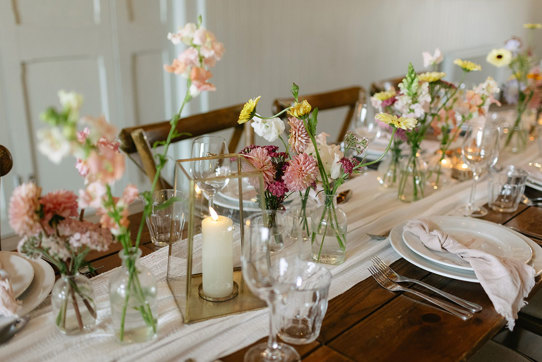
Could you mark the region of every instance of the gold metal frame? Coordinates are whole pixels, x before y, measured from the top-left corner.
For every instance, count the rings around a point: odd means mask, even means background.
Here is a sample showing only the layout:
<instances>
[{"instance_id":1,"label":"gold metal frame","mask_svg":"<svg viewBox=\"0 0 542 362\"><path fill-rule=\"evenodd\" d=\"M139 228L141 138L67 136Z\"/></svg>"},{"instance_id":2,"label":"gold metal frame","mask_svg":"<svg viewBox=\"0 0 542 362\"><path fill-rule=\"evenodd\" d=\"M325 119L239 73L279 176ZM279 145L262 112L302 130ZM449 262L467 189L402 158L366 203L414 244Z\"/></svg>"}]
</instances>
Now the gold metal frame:
<instances>
[{"instance_id":1,"label":"gold metal frame","mask_svg":"<svg viewBox=\"0 0 542 362\"><path fill-rule=\"evenodd\" d=\"M193 158L177 160L175 170L175 189L179 189L180 177L188 181L188 214L185 226L187 233L187 239L175 242L171 239L168 247L167 282L177 305L183 316L184 323L191 323L232 314L240 313L249 310L265 307L265 303L253 295L244 281L240 267L234 268L234 282L238 287L238 293L236 297L225 301L217 302L211 302L200 297L198 289L202 282L202 273L193 273L194 238L200 231L197 227L195 217L201 211L196 208L196 181L203 181L194 179L185 164L190 166L191 162L199 160L208 160L229 158L233 164L231 168L237 171L227 176L220 176L205 178L206 181L230 179L237 179L238 188L239 216L239 237L242 251L244 240L244 220L246 216L243 207L243 186L241 180L247 177L256 178L259 186L258 197L261 205L265 205L263 192L264 188L264 182L261 172L249 167L243 167L243 164L249 165L245 158L238 154L228 154L198 158ZM179 260L175 256L177 248L183 250L186 242L186 275L175 275L179 272L178 265Z\"/></svg>"}]
</instances>

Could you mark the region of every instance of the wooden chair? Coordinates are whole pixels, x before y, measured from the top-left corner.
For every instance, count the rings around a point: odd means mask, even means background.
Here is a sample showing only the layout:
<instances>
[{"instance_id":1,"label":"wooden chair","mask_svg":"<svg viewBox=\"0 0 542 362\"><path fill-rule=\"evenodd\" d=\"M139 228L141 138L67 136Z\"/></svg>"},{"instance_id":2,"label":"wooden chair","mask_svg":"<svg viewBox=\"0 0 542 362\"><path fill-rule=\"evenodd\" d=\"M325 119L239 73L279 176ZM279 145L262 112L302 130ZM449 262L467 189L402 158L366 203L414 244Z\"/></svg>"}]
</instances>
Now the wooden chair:
<instances>
[{"instance_id":1,"label":"wooden chair","mask_svg":"<svg viewBox=\"0 0 542 362\"><path fill-rule=\"evenodd\" d=\"M243 135L245 136L244 145L249 145L254 142L253 129L246 123L240 126L237 121L244 104L240 104L204 113L183 118L178 122L177 131L183 135L172 140L172 142L176 142L210 133L233 128L233 133L229 143L229 149L232 153L236 150ZM168 120L163 122L155 123L132 127L122 129L119 135L120 143L120 147L148 177L151 183L154 178L156 173L156 165L154 156L152 150L152 145L156 142L166 140L170 129L170 124ZM159 187L167 188L171 187L166 180L161 179Z\"/></svg>"},{"instance_id":2,"label":"wooden chair","mask_svg":"<svg viewBox=\"0 0 542 362\"><path fill-rule=\"evenodd\" d=\"M313 108L318 108L319 111L327 110L344 107L348 107L348 111L342 125L341 130L338 136L337 143L341 142L349 128L353 118L356 104L358 102L366 102L366 92L364 88L356 86L332 91L308 95L298 97L301 100L307 100ZM273 112L278 113L292 104L294 100L293 98L277 98L273 103Z\"/></svg>"}]
</instances>

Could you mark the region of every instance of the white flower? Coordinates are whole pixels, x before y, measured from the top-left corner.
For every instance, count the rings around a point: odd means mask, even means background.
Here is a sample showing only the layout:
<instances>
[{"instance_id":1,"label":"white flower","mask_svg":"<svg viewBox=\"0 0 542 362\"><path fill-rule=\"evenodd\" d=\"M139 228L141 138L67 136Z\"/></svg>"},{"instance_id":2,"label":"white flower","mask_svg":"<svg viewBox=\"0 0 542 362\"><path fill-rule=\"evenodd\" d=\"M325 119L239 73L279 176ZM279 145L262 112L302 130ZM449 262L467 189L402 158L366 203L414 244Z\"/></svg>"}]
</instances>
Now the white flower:
<instances>
[{"instance_id":1,"label":"white flower","mask_svg":"<svg viewBox=\"0 0 542 362\"><path fill-rule=\"evenodd\" d=\"M479 84L475 89L474 91L477 93L482 94L489 97L493 94L498 93L500 90L497 84L493 78L491 77L487 77L487 78L484 82Z\"/></svg>"},{"instance_id":2,"label":"white flower","mask_svg":"<svg viewBox=\"0 0 542 362\"><path fill-rule=\"evenodd\" d=\"M61 89L58 93L58 98L59 96L60 103L64 109L71 109L72 112L78 112L81 106L83 101L83 96L75 92L67 92Z\"/></svg>"},{"instance_id":3,"label":"white flower","mask_svg":"<svg viewBox=\"0 0 542 362\"><path fill-rule=\"evenodd\" d=\"M269 142L272 142L278 139L280 135L284 132L285 128L284 122L279 118L266 119L262 119L258 117L254 117L251 125L255 132L258 136L262 137Z\"/></svg>"},{"instance_id":4,"label":"white flower","mask_svg":"<svg viewBox=\"0 0 542 362\"><path fill-rule=\"evenodd\" d=\"M197 29L197 26L193 23L187 23L184 27L179 29L180 30L176 33L168 33L167 37L172 43L176 45L181 43L182 42L187 45L191 45L192 39L193 41L194 34Z\"/></svg>"},{"instance_id":5,"label":"white flower","mask_svg":"<svg viewBox=\"0 0 542 362\"><path fill-rule=\"evenodd\" d=\"M323 167L327 174L333 179L338 178L341 174L341 165L339 162L344 156L343 152L340 149L340 145L327 144L326 138L330 135L323 132L316 137L318 146L318 150ZM307 146L305 152L311 155L316 158L314 147L312 143Z\"/></svg>"},{"instance_id":6,"label":"white flower","mask_svg":"<svg viewBox=\"0 0 542 362\"><path fill-rule=\"evenodd\" d=\"M506 41L505 44L504 48L508 50L513 53L517 53L520 49L522 44L520 39L515 37L512 37L512 38Z\"/></svg>"},{"instance_id":7,"label":"white flower","mask_svg":"<svg viewBox=\"0 0 542 362\"><path fill-rule=\"evenodd\" d=\"M425 68L427 68L434 65L437 65L443 61L443 56L439 48L435 49L434 54L432 55L428 52L424 52L422 53L424 65Z\"/></svg>"},{"instance_id":8,"label":"white flower","mask_svg":"<svg viewBox=\"0 0 542 362\"><path fill-rule=\"evenodd\" d=\"M70 258L70 252L66 248L62 239L54 236L43 236L41 240L41 245L44 249L48 249L48 253L53 257L57 257L62 260L66 260Z\"/></svg>"},{"instance_id":9,"label":"white flower","mask_svg":"<svg viewBox=\"0 0 542 362\"><path fill-rule=\"evenodd\" d=\"M60 129L56 127L42 129L37 132L38 144L38 149L45 155L53 162L57 164L66 156L70 153L71 147L70 142L65 138Z\"/></svg>"}]
</instances>

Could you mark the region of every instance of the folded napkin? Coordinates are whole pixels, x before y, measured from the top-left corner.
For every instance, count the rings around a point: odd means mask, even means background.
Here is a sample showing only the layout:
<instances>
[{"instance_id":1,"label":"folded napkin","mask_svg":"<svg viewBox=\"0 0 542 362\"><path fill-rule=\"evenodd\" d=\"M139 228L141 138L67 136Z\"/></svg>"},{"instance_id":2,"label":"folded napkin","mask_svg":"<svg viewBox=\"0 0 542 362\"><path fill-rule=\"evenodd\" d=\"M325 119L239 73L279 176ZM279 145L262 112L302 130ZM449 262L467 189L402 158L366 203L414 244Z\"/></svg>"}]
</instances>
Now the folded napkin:
<instances>
[{"instance_id":1,"label":"folded napkin","mask_svg":"<svg viewBox=\"0 0 542 362\"><path fill-rule=\"evenodd\" d=\"M20 304L16 299L13 290L12 286L6 271L2 269L2 264L0 261L0 316L6 316L8 317L17 315L17 310Z\"/></svg>"},{"instance_id":2,"label":"folded napkin","mask_svg":"<svg viewBox=\"0 0 542 362\"><path fill-rule=\"evenodd\" d=\"M522 167L529 173L529 178L536 182L542 183L542 165L539 164L541 163L534 162L530 162L530 163Z\"/></svg>"},{"instance_id":3,"label":"folded napkin","mask_svg":"<svg viewBox=\"0 0 542 362\"><path fill-rule=\"evenodd\" d=\"M404 229L420 238L423 244L430 249L438 251L446 251L455 254L470 263L480 283L492 302L496 311L507 319L508 327L511 331L518 316L518 312L526 303L524 299L535 285L535 272L534 268L518 260L502 257L498 257L483 251L469 248L462 244L445 233L435 228L427 220L409 220Z\"/></svg>"}]
</instances>

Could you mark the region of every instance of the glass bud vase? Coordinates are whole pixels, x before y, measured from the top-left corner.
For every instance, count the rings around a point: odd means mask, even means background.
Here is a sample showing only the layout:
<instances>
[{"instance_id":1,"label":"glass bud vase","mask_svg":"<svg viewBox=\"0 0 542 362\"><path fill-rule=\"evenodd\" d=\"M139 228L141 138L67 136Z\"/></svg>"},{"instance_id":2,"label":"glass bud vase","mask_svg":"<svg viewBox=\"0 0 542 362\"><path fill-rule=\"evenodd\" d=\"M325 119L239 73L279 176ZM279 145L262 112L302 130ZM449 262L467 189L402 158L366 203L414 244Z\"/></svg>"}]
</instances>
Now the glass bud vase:
<instances>
[{"instance_id":1,"label":"glass bud vase","mask_svg":"<svg viewBox=\"0 0 542 362\"><path fill-rule=\"evenodd\" d=\"M536 124L536 111L533 109L527 109L521 113L517 113L514 122L508 130L504 138L504 147L507 152L512 153L519 153L524 151L527 146L529 138L529 129Z\"/></svg>"},{"instance_id":2,"label":"glass bud vase","mask_svg":"<svg viewBox=\"0 0 542 362\"><path fill-rule=\"evenodd\" d=\"M426 179L427 165L423 159L416 153L413 153L401 160L400 165L400 175L398 187L398 197L401 201L408 202L416 201L422 199L425 195Z\"/></svg>"},{"instance_id":3,"label":"glass bud vase","mask_svg":"<svg viewBox=\"0 0 542 362\"><path fill-rule=\"evenodd\" d=\"M56 282L53 289L51 298L54 322L60 332L67 335L83 334L92 331L95 326L97 317L96 308L94 300L94 291L90 280L86 277L79 274L73 275L62 275Z\"/></svg>"},{"instance_id":4,"label":"glass bud vase","mask_svg":"<svg viewBox=\"0 0 542 362\"><path fill-rule=\"evenodd\" d=\"M431 157L428 161L426 177L426 182L432 189L437 190L442 188L442 187L450 182L451 174L451 169L450 169L452 161L449 155L449 152L444 150L439 150L436 154Z\"/></svg>"},{"instance_id":5,"label":"glass bud vase","mask_svg":"<svg viewBox=\"0 0 542 362\"><path fill-rule=\"evenodd\" d=\"M111 278L109 282L109 290L112 320L114 332L118 340L122 343L138 343L148 341L157 337L157 315L156 307L157 285L154 275L147 268L140 264L139 259L141 255L141 249L131 248L128 253L122 250L118 253L122 261L122 266Z\"/></svg>"},{"instance_id":6,"label":"glass bud vase","mask_svg":"<svg viewBox=\"0 0 542 362\"><path fill-rule=\"evenodd\" d=\"M336 194L326 194L322 204L311 211L310 216L312 225L311 234L312 255L314 260L321 263L336 265L344 262L346 255L346 244L347 218L345 213L341 208L337 206Z\"/></svg>"},{"instance_id":7,"label":"glass bud vase","mask_svg":"<svg viewBox=\"0 0 542 362\"><path fill-rule=\"evenodd\" d=\"M378 167L378 171L379 175L377 177L378 182L385 188L391 188L396 187L399 176L399 165L400 155L394 154L393 152L389 152L384 158Z\"/></svg>"}]
</instances>

